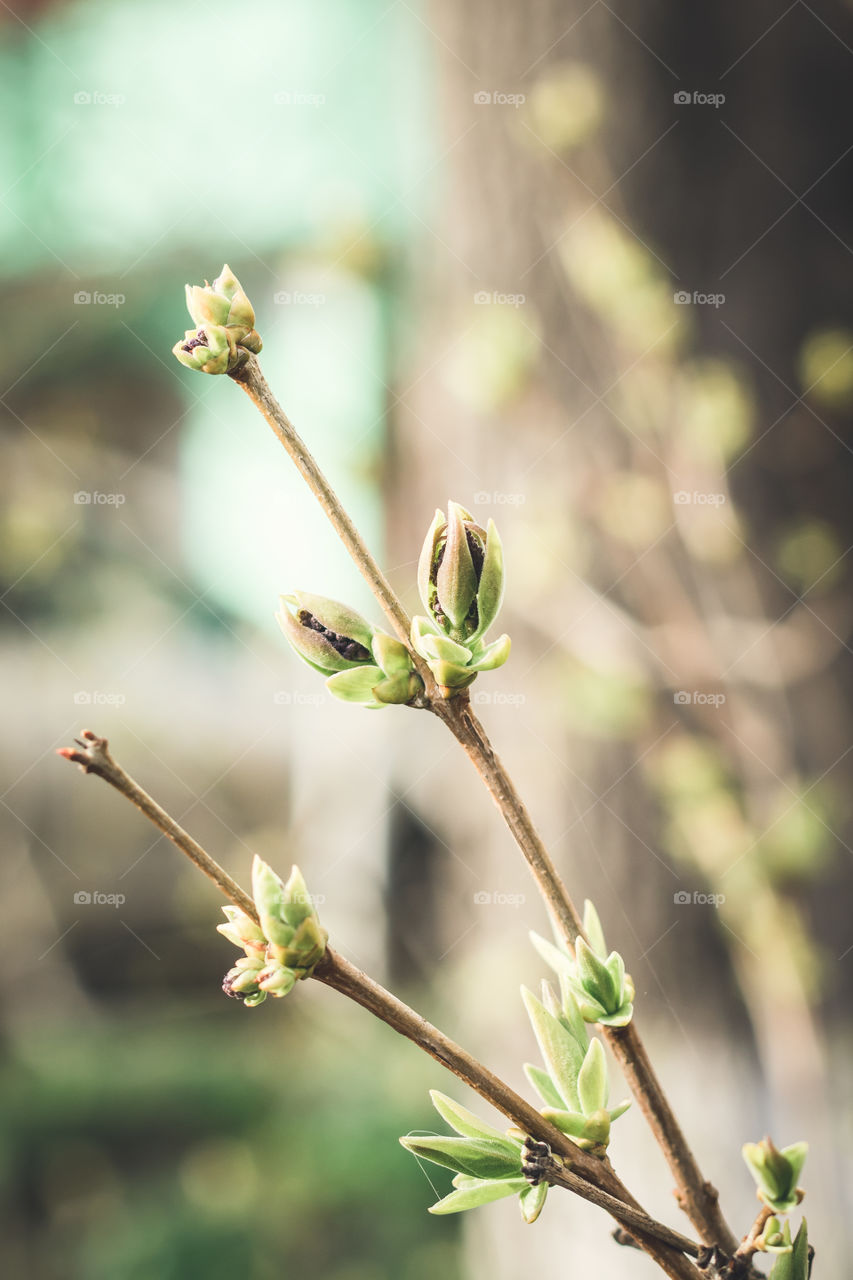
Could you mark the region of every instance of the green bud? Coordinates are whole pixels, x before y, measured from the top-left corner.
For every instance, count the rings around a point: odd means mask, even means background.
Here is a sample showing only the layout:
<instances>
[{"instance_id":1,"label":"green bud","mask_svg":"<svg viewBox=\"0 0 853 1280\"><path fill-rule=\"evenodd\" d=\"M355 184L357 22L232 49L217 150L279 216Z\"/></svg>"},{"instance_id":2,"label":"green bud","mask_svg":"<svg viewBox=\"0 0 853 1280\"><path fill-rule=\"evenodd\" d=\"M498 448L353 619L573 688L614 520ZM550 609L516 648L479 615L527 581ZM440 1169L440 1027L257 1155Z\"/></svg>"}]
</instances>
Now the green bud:
<instances>
[{"instance_id":1,"label":"green bud","mask_svg":"<svg viewBox=\"0 0 853 1280\"><path fill-rule=\"evenodd\" d=\"M187 284L185 288L187 308L197 328L207 325L227 326L230 310L230 303L224 295L219 295L207 284L203 286L192 286Z\"/></svg>"},{"instance_id":2,"label":"green bud","mask_svg":"<svg viewBox=\"0 0 853 1280\"><path fill-rule=\"evenodd\" d=\"M210 324L198 329L186 331L183 342L176 343L172 350L178 360L188 368L208 374L224 374L237 367L237 345L224 327Z\"/></svg>"},{"instance_id":3,"label":"green bud","mask_svg":"<svg viewBox=\"0 0 853 1280\"><path fill-rule=\"evenodd\" d=\"M463 516L469 515L451 501L448 505L448 515L445 527L443 549L436 561L434 576L433 614L440 626L447 628L447 622L454 631L467 636L475 629L478 619L469 617L476 608L478 573L472 553L472 544L478 556L478 568L481 568L482 539L476 538L472 527L470 544L468 537L469 530L463 523Z\"/></svg>"},{"instance_id":4,"label":"green bud","mask_svg":"<svg viewBox=\"0 0 853 1280\"><path fill-rule=\"evenodd\" d=\"M569 986L584 1020L612 1026L623 1026L630 1022L633 1015L634 986L629 976L625 974L623 961L619 953L613 952L603 961L582 937L575 943L575 963L568 979Z\"/></svg>"},{"instance_id":5,"label":"green bud","mask_svg":"<svg viewBox=\"0 0 853 1280\"><path fill-rule=\"evenodd\" d=\"M258 353L262 346L260 337L254 329L255 317L251 303L227 264L212 285L186 286L187 306L196 328L187 332L183 343L179 342L173 348L174 354L186 367L210 374L230 373L245 361L247 352Z\"/></svg>"},{"instance_id":6,"label":"green bud","mask_svg":"<svg viewBox=\"0 0 853 1280\"><path fill-rule=\"evenodd\" d=\"M269 865L256 855L253 861L252 872L252 886L253 898L259 915L261 927L265 937L269 943L284 947L289 944L293 935L293 928L284 921L283 913L285 886Z\"/></svg>"},{"instance_id":7,"label":"green bud","mask_svg":"<svg viewBox=\"0 0 853 1280\"><path fill-rule=\"evenodd\" d=\"M470 672L467 668L451 663L439 661L429 663L437 682L445 696L452 696L471 684L476 677L476 672Z\"/></svg>"},{"instance_id":8,"label":"green bud","mask_svg":"<svg viewBox=\"0 0 853 1280\"><path fill-rule=\"evenodd\" d=\"M229 923L218 925L216 930L237 946L247 950L254 949L263 949L266 945L266 940L261 929L251 918L238 908L234 906L226 906L222 909Z\"/></svg>"},{"instance_id":9,"label":"green bud","mask_svg":"<svg viewBox=\"0 0 853 1280\"><path fill-rule=\"evenodd\" d=\"M411 634L412 647L428 663L444 697L453 696L472 683L480 671L491 670L501 665L507 660L510 650L510 639L506 634L487 646L478 639L470 640L467 646L453 640L440 631L434 622L422 616L413 618Z\"/></svg>"},{"instance_id":10,"label":"green bud","mask_svg":"<svg viewBox=\"0 0 853 1280\"><path fill-rule=\"evenodd\" d=\"M414 669L410 652L400 641L375 629L353 610L335 601L301 592L282 598L284 607L277 617L286 636L300 657L315 669L327 675L327 688L337 699L377 710L389 704L409 704L423 692L423 682Z\"/></svg>"},{"instance_id":11,"label":"green bud","mask_svg":"<svg viewBox=\"0 0 853 1280\"><path fill-rule=\"evenodd\" d=\"M591 903L586 902L585 927L594 946L581 937L576 943L574 959L562 946L556 946L533 932L529 936L540 955L560 977L565 1019L568 1025L579 1018L587 1022L616 1026L628 1025L633 1015L634 983L625 972L623 958L614 951L605 957L606 947L600 922Z\"/></svg>"},{"instance_id":12,"label":"green bud","mask_svg":"<svg viewBox=\"0 0 853 1280\"><path fill-rule=\"evenodd\" d=\"M358 704L369 709L380 709L386 704L373 692L379 685L385 682L386 678L380 668L371 664L337 673L326 680L326 686L334 697L342 701Z\"/></svg>"},{"instance_id":13,"label":"green bud","mask_svg":"<svg viewBox=\"0 0 853 1280\"><path fill-rule=\"evenodd\" d=\"M409 704L423 693L424 685L420 676L414 671L398 673L379 682L373 689L374 696L381 704L398 704L405 705Z\"/></svg>"},{"instance_id":14,"label":"green bud","mask_svg":"<svg viewBox=\"0 0 853 1280\"><path fill-rule=\"evenodd\" d=\"M297 971L299 977L306 976L324 954L328 934L321 927L316 917L311 917L302 921L294 933L289 945L280 949L280 959L283 964Z\"/></svg>"},{"instance_id":15,"label":"green bud","mask_svg":"<svg viewBox=\"0 0 853 1280\"><path fill-rule=\"evenodd\" d=\"M473 651L444 635L427 633L422 637L421 646L424 656L433 661L457 665L462 668L466 667L473 657Z\"/></svg>"},{"instance_id":16,"label":"green bud","mask_svg":"<svg viewBox=\"0 0 853 1280\"><path fill-rule=\"evenodd\" d=\"M419 561L418 578L420 595L429 616L440 632L464 644L480 638L495 620L501 606L504 584L503 554L499 536L493 522L484 531L474 520L470 512L453 502L449 502L447 518L438 509L425 539Z\"/></svg>"},{"instance_id":17,"label":"green bud","mask_svg":"<svg viewBox=\"0 0 853 1280\"><path fill-rule=\"evenodd\" d=\"M776 1254L787 1254L792 1252L792 1242L789 1221L786 1219L783 1225L778 1217L772 1216L767 1221L756 1243L759 1251Z\"/></svg>"},{"instance_id":18,"label":"green bud","mask_svg":"<svg viewBox=\"0 0 853 1280\"><path fill-rule=\"evenodd\" d=\"M575 945L576 973L577 980L590 1000L598 1003L607 1013L614 1012L618 1006L617 1002L618 992L612 975L605 962L601 960L583 938L578 938Z\"/></svg>"},{"instance_id":19,"label":"green bud","mask_svg":"<svg viewBox=\"0 0 853 1280\"><path fill-rule=\"evenodd\" d=\"M756 1144L745 1144L742 1150L744 1159L757 1184L759 1197L776 1213L787 1213L800 1202L802 1195L798 1187L798 1181L808 1150L807 1143L796 1143L779 1151L769 1137Z\"/></svg>"},{"instance_id":20,"label":"green bud","mask_svg":"<svg viewBox=\"0 0 853 1280\"><path fill-rule=\"evenodd\" d=\"M255 857L252 870L253 895L260 922L260 929L244 912L232 907L225 909L230 922L218 930L246 951L226 976L223 986L227 994L245 998L260 991L261 997L253 1002L261 1004L264 993L279 997L288 993L297 980L309 977L324 954L328 935L321 926L312 900L299 869L294 866L286 886L265 861Z\"/></svg>"},{"instance_id":21,"label":"green bud","mask_svg":"<svg viewBox=\"0 0 853 1280\"><path fill-rule=\"evenodd\" d=\"M301 872L298 867L294 865L289 878L284 888L282 908L282 913L286 923L296 928L308 919L317 920L317 915L314 905Z\"/></svg>"},{"instance_id":22,"label":"green bud","mask_svg":"<svg viewBox=\"0 0 853 1280\"><path fill-rule=\"evenodd\" d=\"M468 665L468 669L475 672L481 672L495 669L503 665L509 657L511 646L511 641L509 635L505 634L487 645L481 645L477 642L472 660Z\"/></svg>"},{"instance_id":23,"label":"green bud","mask_svg":"<svg viewBox=\"0 0 853 1280\"><path fill-rule=\"evenodd\" d=\"M253 329L255 324L255 314L247 296L236 277L226 264L220 274L211 285L207 283L203 286L186 286L186 297L188 310L196 326L212 324L242 328L247 332Z\"/></svg>"},{"instance_id":24,"label":"green bud","mask_svg":"<svg viewBox=\"0 0 853 1280\"><path fill-rule=\"evenodd\" d=\"M372 663L371 647L375 631L368 622L355 611L338 602L306 592L295 592L281 598L282 608L276 615L283 632L294 650L308 665L327 676Z\"/></svg>"},{"instance_id":25,"label":"green bud","mask_svg":"<svg viewBox=\"0 0 853 1280\"><path fill-rule=\"evenodd\" d=\"M258 975L262 970L264 961L262 956L257 963L251 966L239 961L224 977L222 985L225 994L232 997L245 1000L245 998L258 990Z\"/></svg>"},{"instance_id":26,"label":"green bud","mask_svg":"<svg viewBox=\"0 0 853 1280\"><path fill-rule=\"evenodd\" d=\"M408 648L398 640L378 630L374 630L371 646L373 656L377 664L389 678L400 674L408 674L412 669L412 660Z\"/></svg>"},{"instance_id":27,"label":"green bud","mask_svg":"<svg viewBox=\"0 0 853 1280\"><path fill-rule=\"evenodd\" d=\"M296 976L291 969L274 963L266 967L258 976L258 985L259 989L270 995L280 998L288 994L295 984Z\"/></svg>"}]
</instances>

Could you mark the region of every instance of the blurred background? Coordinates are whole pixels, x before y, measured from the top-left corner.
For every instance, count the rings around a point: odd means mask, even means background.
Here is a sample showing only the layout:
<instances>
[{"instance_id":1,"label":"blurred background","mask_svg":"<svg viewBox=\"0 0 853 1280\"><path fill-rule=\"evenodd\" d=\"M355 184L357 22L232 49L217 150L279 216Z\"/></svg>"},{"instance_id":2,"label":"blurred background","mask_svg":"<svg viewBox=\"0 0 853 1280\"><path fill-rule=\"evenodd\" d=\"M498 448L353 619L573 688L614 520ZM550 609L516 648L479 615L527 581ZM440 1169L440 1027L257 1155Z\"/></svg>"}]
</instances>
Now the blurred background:
<instances>
[{"instance_id":1,"label":"blurred background","mask_svg":"<svg viewBox=\"0 0 853 1280\"><path fill-rule=\"evenodd\" d=\"M272 618L279 593L296 587L343 598L377 618L360 580L263 422L232 383L183 371L169 350L188 325L182 287L233 267L255 304L266 374L413 610L415 560L434 509L451 497L499 523L507 554L511 663L474 686L474 698L578 901L591 896L637 983L639 1026L736 1231L746 1231L756 1202L738 1150L770 1130L780 1144L808 1138L807 1209L821 1275L839 1274L850 1247L853 815L850 798L853 325L853 11L844 0L692 6L576 0L345 0L198 4L8 2L0 14L0 264L7 303L0 376L3 442L0 636L9 733L2 743L3 934L0 1253L4 1274L34 1280L267 1280L288 1273L342 1280L500 1280L564 1260L567 1274L651 1275L645 1259L609 1243L605 1216L556 1192L533 1230L508 1201L456 1219L427 1216L436 1191L395 1138L434 1126L428 1087L466 1097L425 1057L317 983L252 1013L223 998L218 985L234 951L216 932L217 895L121 798L52 754L84 726L107 736L122 763L244 884L255 852L283 871L299 860L337 946L519 1087L535 1049L517 992L543 976L526 931L548 927L527 872L460 752L438 722L399 709L377 717L337 703L287 649ZM613 1160L648 1208L674 1222L669 1175L634 1110L614 1131Z\"/></svg>"}]
</instances>

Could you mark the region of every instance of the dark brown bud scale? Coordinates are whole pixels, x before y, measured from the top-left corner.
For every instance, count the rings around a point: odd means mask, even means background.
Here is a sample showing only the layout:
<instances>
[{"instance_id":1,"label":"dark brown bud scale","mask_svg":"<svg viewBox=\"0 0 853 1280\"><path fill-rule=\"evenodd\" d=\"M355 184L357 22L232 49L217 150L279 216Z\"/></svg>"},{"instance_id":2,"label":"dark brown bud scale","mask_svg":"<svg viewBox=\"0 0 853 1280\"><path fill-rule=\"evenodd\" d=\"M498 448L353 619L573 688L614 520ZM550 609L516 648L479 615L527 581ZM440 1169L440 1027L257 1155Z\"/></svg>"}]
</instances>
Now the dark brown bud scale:
<instances>
[{"instance_id":1,"label":"dark brown bud scale","mask_svg":"<svg viewBox=\"0 0 853 1280\"><path fill-rule=\"evenodd\" d=\"M181 349L187 352L190 352L197 347L202 346L208 346L207 337L203 330L198 329L196 337L183 344Z\"/></svg>"},{"instance_id":2,"label":"dark brown bud scale","mask_svg":"<svg viewBox=\"0 0 853 1280\"><path fill-rule=\"evenodd\" d=\"M353 639L338 634L326 627L316 617L306 610L298 610L297 619L300 625L322 634L340 656L354 662L361 662L370 661L371 655L365 647Z\"/></svg>"},{"instance_id":3,"label":"dark brown bud scale","mask_svg":"<svg viewBox=\"0 0 853 1280\"><path fill-rule=\"evenodd\" d=\"M246 998L246 993L234 990L232 984L233 980L230 973L227 973L223 979L222 984L222 989L226 996L242 1001Z\"/></svg>"},{"instance_id":4,"label":"dark brown bud scale","mask_svg":"<svg viewBox=\"0 0 853 1280\"><path fill-rule=\"evenodd\" d=\"M551 1160L551 1150L547 1143L535 1141L528 1136L522 1149L521 1162L522 1172L531 1186L538 1186L542 1181L546 1180L547 1170Z\"/></svg>"}]
</instances>

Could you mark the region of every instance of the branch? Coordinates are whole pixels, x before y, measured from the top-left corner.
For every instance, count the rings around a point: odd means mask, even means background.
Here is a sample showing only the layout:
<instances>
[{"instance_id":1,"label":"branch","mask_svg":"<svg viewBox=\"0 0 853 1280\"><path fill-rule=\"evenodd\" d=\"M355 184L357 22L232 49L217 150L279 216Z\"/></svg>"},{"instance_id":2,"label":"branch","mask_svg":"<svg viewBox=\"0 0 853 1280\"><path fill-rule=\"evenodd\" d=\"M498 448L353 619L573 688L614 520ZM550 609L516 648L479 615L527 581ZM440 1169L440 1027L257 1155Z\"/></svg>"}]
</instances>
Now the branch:
<instances>
[{"instance_id":1,"label":"branch","mask_svg":"<svg viewBox=\"0 0 853 1280\"><path fill-rule=\"evenodd\" d=\"M528 1143L525 1150L532 1151L536 1160L536 1181L543 1180L554 1186L559 1186L579 1194L577 1186L580 1179L559 1161L554 1159L546 1143ZM587 1191L585 1197L618 1218L623 1223L648 1231L649 1220L645 1214L625 1207L606 1192L594 1188ZM699 1256L701 1249L695 1242L675 1231L656 1223L654 1225L656 1237L679 1251L695 1258ZM614 1213L614 1209L618 1209L620 1213ZM633 1237L629 1239L634 1243Z\"/></svg>"},{"instance_id":2,"label":"branch","mask_svg":"<svg viewBox=\"0 0 853 1280\"><path fill-rule=\"evenodd\" d=\"M447 724L468 755L491 794L505 822L532 871L541 892L570 949L583 932L581 918L548 853L531 818L481 724L471 710L466 694L448 699L435 697L435 683L425 662L410 648L408 616L343 508L335 492L301 440L262 375L257 359L250 354L243 365L229 376L243 388L269 424L314 493L399 636L409 648L428 695L423 704ZM677 1200L706 1244L720 1246L730 1254L739 1243L721 1213L717 1191L704 1177L656 1075L633 1022L624 1028L602 1028L675 1179Z\"/></svg>"},{"instance_id":3,"label":"branch","mask_svg":"<svg viewBox=\"0 0 853 1280\"><path fill-rule=\"evenodd\" d=\"M625 1027L600 1027L675 1177L678 1201L705 1243L718 1245L732 1253L737 1243L720 1210L717 1190L704 1178L651 1063L633 1020ZM570 949L583 933L581 918L548 853L531 818L503 764L493 748L486 733L466 699L460 698L431 704L431 709L448 727L460 743L485 784L531 870L543 896Z\"/></svg>"},{"instance_id":4,"label":"branch","mask_svg":"<svg viewBox=\"0 0 853 1280\"><path fill-rule=\"evenodd\" d=\"M601 1160L580 1149L548 1121L536 1109L468 1053L409 1007L329 947L311 976L360 1005L454 1073L518 1127L557 1154L564 1163L559 1184L608 1211L673 1280L697 1280L699 1274L684 1253L698 1254L698 1246L646 1215L612 1170L608 1160ZM76 748L59 748L58 755L80 766L83 772L97 774L133 803L162 833L216 884L222 893L257 922L259 917L252 899L196 841L120 767L109 751L107 741L87 729L76 742Z\"/></svg>"},{"instance_id":5,"label":"branch","mask_svg":"<svg viewBox=\"0 0 853 1280\"><path fill-rule=\"evenodd\" d=\"M762 1204L750 1229L737 1248L727 1266L722 1269L722 1274L729 1280L749 1280L752 1276L760 1280L764 1280L760 1273L753 1269L752 1260L759 1247L757 1243L768 1221L773 1216L773 1210Z\"/></svg>"},{"instance_id":6,"label":"branch","mask_svg":"<svg viewBox=\"0 0 853 1280\"><path fill-rule=\"evenodd\" d=\"M109 752L107 739L98 737L91 730L84 730L80 739L75 739L76 747L61 748L55 753L78 765L84 773L93 773L102 778L127 798L201 870L238 907L259 924L258 914L252 899L209 854L118 765Z\"/></svg>"},{"instance_id":7,"label":"branch","mask_svg":"<svg viewBox=\"0 0 853 1280\"><path fill-rule=\"evenodd\" d=\"M254 355L247 355L245 362L228 376L242 388L267 422L317 499L345 547L369 586L397 636L407 648L429 695L435 688L435 683L427 663L410 647L411 620L395 592L377 564L334 490L273 394Z\"/></svg>"}]
</instances>

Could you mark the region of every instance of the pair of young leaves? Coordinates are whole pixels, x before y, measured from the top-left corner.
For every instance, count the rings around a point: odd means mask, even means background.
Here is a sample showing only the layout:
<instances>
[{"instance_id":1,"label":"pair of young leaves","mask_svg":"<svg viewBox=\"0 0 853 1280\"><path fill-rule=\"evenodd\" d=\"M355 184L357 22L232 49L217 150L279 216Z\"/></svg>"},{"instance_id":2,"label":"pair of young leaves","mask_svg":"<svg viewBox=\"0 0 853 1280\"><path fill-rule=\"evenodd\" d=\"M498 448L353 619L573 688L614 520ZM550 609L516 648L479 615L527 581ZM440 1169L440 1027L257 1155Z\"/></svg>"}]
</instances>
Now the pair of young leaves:
<instances>
[{"instance_id":1,"label":"pair of young leaves","mask_svg":"<svg viewBox=\"0 0 853 1280\"><path fill-rule=\"evenodd\" d=\"M562 1004L548 983L543 983L542 1002L524 988L522 996L546 1069L526 1064L525 1073L545 1105L541 1114L585 1149L603 1152L609 1140L610 1126L630 1105L628 1100L608 1111L609 1086L606 1061L600 1040L589 1040L583 1018L568 983L562 980ZM522 1172L522 1146L526 1135L512 1128L504 1135L443 1094L434 1091L430 1094L435 1108L459 1136L407 1136L400 1143L417 1156L454 1170L453 1191L429 1209L433 1214L455 1214L517 1193L523 1220L534 1223L544 1205L549 1185L530 1186Z\"/></svg>"},{"instance_id":2,"label":"pair of young leaves","mask_svg":"<svg viewBox=\"0 0 853 1280\"><path fill-rule=\"evenodd\" d=\"M460 1212L518 1194L522 1217L530 1224L539 1216L547 1195L548 1185L544 1182L534 1187L527 1182L521 1166L523 1136L511 1130L505 1135L444 1094L434 1090L430 1094L434 1107L458 1136L408 1136L400 1139L402 1145L414 1155L454 1171L453 1191L430 1208L431 1213L440 1215Z\"/></svg>"}]
</instances>

